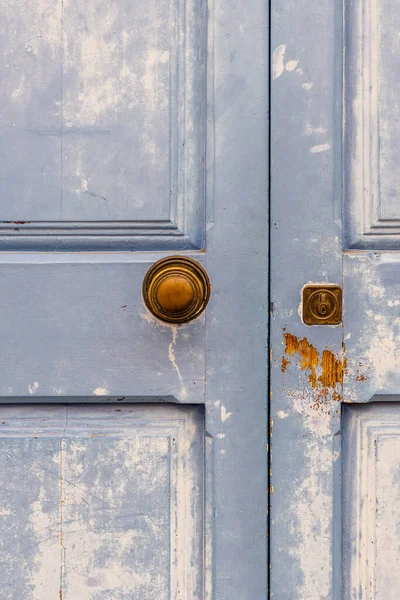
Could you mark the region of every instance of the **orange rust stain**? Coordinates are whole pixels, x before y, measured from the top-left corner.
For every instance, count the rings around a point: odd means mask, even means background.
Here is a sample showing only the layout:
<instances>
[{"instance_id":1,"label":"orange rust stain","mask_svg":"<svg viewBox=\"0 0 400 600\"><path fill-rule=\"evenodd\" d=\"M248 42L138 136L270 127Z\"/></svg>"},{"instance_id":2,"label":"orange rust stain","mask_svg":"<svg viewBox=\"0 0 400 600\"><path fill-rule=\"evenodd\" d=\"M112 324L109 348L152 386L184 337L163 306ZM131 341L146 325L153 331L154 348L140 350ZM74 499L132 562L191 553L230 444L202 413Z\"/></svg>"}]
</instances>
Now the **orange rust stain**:
<instances>
[{"instance_id":1,"label":"orange rust stain","mask_svg":"<svg viewBox=\"0 0 400 600\"><path fill-rule=\"evenodd\" d=\"M290 356L294 356L296 355L300 357L300 366L303 371L309 370L310 373L308 378L311 385L314 388L318 386L317 381L317 370L319 359L318 352L314 346L310 344L305 337L300 340L299 338L289 333L284 333L285 345L286 343L285 353Z\"/></svg>"},{"instance_id":2,"label":"orange rust stain","mask_svg":"<svg viewBox=\"0 0 400 600\"><path fill-rule=\"evenodd\" d=\"M336 388L340 389L343 383L343 378L346 368L346 359L344 356L344 348L342 358L336 355L328 349L325 349L320 356L316 348L304 337L300 339L284 330L285 351L285 355L282 359L282 371L285 372L287 367L290 362L285 356L297 357L300 368L308 373L308 379L309 383L318 393L317 402L327 400L329 396L336 401L341 401L342 397Z\"/></svg>"},{"instance_id":3,"label":"orange rust stain","mask_svg":"<svg viewBox=\"0 0 400 600\"><path fill-rule=\"evenodd\" d=\"M334 355L330 350L327 349L322 352L321 365L322 373L318 378L323 388L335 388L338 383L342 387L344 371L346 367L346 358L341 359Z\"/></svg>"}]
</instances>

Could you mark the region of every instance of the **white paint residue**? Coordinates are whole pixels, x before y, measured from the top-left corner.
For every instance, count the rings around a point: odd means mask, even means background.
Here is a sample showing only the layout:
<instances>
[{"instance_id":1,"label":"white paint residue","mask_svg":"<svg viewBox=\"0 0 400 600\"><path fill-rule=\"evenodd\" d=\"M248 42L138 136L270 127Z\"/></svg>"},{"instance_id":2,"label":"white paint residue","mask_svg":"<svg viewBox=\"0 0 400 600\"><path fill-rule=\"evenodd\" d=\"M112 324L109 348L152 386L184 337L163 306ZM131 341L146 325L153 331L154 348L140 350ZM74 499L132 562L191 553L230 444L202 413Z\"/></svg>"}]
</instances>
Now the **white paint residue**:
<instances>
[{"instance_id":1,"label":"white paint residue","mask_svg":"<svg viewBox=\"0 0 400 600\"><path fill-rule=\"evenodd\" d=\"M399 306L400 302L400 300L396 299L397 300L389 300L387 303L388 306L391 307Z\"/></svg>"},{"instance_id":2,"label":"white paint residue","mask_svg":"<svg viewBox=\"0 0 400 600\"><path fill-rule=\"evenodd\" d=\"M324 144L318 145L311 147L310 152L313 153L319 153L327 151L331 148L331 144L330 143L326 143Z\"/></svg>"},{"instance_id":3,"label":"white paint residue","mask_svg":"<svg viewBox=\"0 0 400 600\"><path fill-rule=\"evenodd\" d=\"M52 388L52 391L54 395L63 395L64 393L64 391L60 388Z\"/></svg>"},{"instance_id":4,"label":"white paint residue","mask_svg":"<svg viewBox=\"0 0 400 600\"><path fill-rule=\"evenodd\" d=\"M292 391L290 395L293 400L292 410L302 415L305 430L307 434L307 442L304 446L304 463L307 467L302 471L298 471L296 484L291 488L293 493L292 507L288 514L293 515L292 531L296 533L296 543L291 547L290 552L298 564L302 577L297 587L295 596L297 600L308 600L312 598L329 598L332 566L331 545L332 511L332 491L327 487L332 471L332 438L331 421L327 412L316 409L308 410L305 417L305 407L313 401L311 392L308 400L306 390L301 389Z\"/></svg>"},{"instance_id":5,"label":"white paint residue","mask_svg":"<svg viewBox=\"0 0 400 600\"><path fill-rule=\"evenodd\" d=\"M272 65L273 79L275 80L281 76L285 68L284 63L284 58L286 50L286 47L283 43L274 50L272 60Z\"/></svg>"},{"instance_id":6,"label":"white paint residue","mask_svg":"<svg viewBox=\"0 0 400 600\"><path fill-rule=\"evenodd\" d=\"M28 390L30 392L28 393L32 395L36 393L39 387L39 384L36 380L32 385L28 385Z\"/></svg>"},{"instance_id":7,"label":"white paint residue","mask_svg":"<svg viewBox=\"0 0 400 600\"><path fill-rule=\"evenodd\" d=\"M88 189L88 184L87 180L83 179L85 180L82 180L81 185L81 190L83 191L87 191Z\"/></svg>"},{"instance_id":8,"label":"white paint residue","mask_svg":"<svg viewBox=\"0 0 400 600\"><path fill-rule=\"evenodd\" d=\"M291 72L295 70L297 66L299 61L297 60L291 60L286 63L285 68L288 72Z\"/></svg>"},{"instance_id":9,"label":"white paint residue","mask_svg":"<svg viewBox=\"0 0 400 600\"><path fill-rule=\"evenodd\" d=\"M226 408L222 405L221 408L221 420L224 422L228 420L231 416L232 414L231 412L227 412Z\"/></svg>"},{"instance_id":10,"label":"white paint residue","mask_svg":"<svg viewBox=\"0 0 400 600\"><path fill-rule=\"evenodd\" d=\"M102 396L107 395L109 394L109 390L105 388L101 387L98 387L93 390L93 394L97 396Z\"/></svg>"},{"instance_id":11,"label":"white paint residue","mask_svg":"<svg viewBox=\"0 0 400 600\"><path fill-rule=\"evenodd\" d=\"M225 437L225 434L221 433L219 433L218 435L217 433L217 438L222 439L226 438Z\"/></svg>"},{"instance_id":12,"label":"white paint residue","mask_svg":"<svg viewBox=\"0 0 400 600\"><path fill-rule=\"evenodd\" d=\"M309 90L313 87L313 83L311 82L306 82L302 84L302 88L307 91Z\"/></svg>"},{"instance_id":13,"label":"white paint residue","mask_svg":"<svg viewBox=\"0 0 400 600\"><path fill-rule=\"evenodd\" d=\"M301 68L297 68L296 71L296 73L300 74L298 75L303 75L304 72L303 71Z\"/></svg>"},{"instance_id":14,"label":"white paint residue","mask_svg":"<svg viewBox=\"0 0 400 600\"><path fill-rule=\"evenodd\" d=\"M59 528L57 525L57 514L50 510L51 503L42 484L36 499L32 502L28 508L29 521L36 544L33 560L34 569L31 569L31 581L33 597L45 600L51 600L57 596L60 585L60 555ZM43 471L41 471L41 463L38 459L36 467L40 478L44 479ZM57 455L57 462L59 465L59 456Z\"/></svg>"},{"instance_id":15,"label":"white paint residue","mask_svg":"<svg viewBox=\"0 0 400 600\"><path fill-rule=\"evenodd\" d=\"M328 130L324 127L320 126L314 126L308 121L307 120L304 126L304 134L308 136L314 134L326 134Z\"/></svg>"},{"instance_id":16,"label":"white paint residue","mask_svg":"<svg viewBox=\"0 0 400 600\"><path fill-rule=\"evenodd\" d=\"M277 417L281 419L284 419L288 417L290 415L287 412L280 410L276 412Z\"/></svg>"},{"instance_id":17,"label":"white paint residue","mask_svg":"<svg viewBox=\"0 0 400 600\"><path fill-rule=\"evenodd\" d=\"M183 382L183 380L180 369L176 361L175 350L177 338L178 329L178 325L171 325L172 333L172 340L168 347L168 357L170 361L178 376L179 380L181 384L181 395L182 399L186 399L187 395Z\"/></svg>"}]
</instances>

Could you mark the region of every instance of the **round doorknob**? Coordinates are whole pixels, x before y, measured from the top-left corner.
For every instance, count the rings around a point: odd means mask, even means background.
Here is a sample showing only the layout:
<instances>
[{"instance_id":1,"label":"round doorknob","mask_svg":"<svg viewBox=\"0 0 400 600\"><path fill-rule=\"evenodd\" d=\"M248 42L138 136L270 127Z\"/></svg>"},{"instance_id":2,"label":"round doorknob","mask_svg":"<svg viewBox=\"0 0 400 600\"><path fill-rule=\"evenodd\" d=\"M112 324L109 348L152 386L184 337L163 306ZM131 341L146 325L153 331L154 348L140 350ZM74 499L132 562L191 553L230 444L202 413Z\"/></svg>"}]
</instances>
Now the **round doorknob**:
<instances>
[{"instance_id":1,"label":"round doorknob","mask_svg":"<svg viewBox=\"0 0 400 600\"><path fill-rule=\"evenodd\" d=\"M146 306L157 318L170 323L184 323L195 319L205 308L209 300L211 289L210 280L204 268L195 260L182 256L172 256L157 261L146 273L143 284L143 296Z\"/></svg>"}]
</instances>

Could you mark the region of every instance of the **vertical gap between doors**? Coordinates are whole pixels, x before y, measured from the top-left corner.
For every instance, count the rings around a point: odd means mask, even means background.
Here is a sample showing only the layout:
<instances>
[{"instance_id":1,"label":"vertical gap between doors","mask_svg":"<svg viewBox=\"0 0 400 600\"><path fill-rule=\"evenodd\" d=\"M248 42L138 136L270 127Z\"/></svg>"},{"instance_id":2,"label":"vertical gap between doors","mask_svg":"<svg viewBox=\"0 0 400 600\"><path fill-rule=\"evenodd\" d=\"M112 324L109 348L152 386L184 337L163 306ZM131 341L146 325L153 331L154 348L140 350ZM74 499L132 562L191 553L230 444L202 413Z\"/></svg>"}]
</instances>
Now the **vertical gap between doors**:
<instances>
[{"instance_id":1,"label":"vertical gap between doors","mask_svg":"<svg viewBox=\"0 0 400 600\"><path fill-rule=\"evenodd\" d=\"M272 140L271 136L272 106L272 78L271 74L272 56L272 0L269 0L269 5L268 14L269 18L268 41L268 53L269 75L267 83L268 87L268 110L269 114L268 135L268 195L267 199L268 205L269 224L268 243L268 271L269 275L268 280L268 340L267 345L268 351L267 355L268 365L267 388L267 430L268 434L267 473L268 499L267 532L267 598L271 599L271 565L270 560L271 552L271 516L270 507L271 503L270 499L271 491L271 414L271 326L272 312L271 275L271 229L272 223L271 216L271 158Z\"/></svg>"}]
</instances>

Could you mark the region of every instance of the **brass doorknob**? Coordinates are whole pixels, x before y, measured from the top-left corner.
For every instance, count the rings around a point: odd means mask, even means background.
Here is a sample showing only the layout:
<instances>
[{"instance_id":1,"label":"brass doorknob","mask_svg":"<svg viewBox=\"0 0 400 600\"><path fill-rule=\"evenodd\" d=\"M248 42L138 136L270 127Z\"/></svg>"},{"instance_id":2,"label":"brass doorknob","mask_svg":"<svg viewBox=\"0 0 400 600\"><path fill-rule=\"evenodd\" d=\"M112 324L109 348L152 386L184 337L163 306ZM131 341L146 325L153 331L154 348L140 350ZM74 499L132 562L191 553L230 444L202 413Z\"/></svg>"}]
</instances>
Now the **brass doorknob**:
<instances>
[{"instance_id":1,"label":"brass doorknob","mask_svg":"<svg viewBox=\"0 0 400 600\"><path fill-rule=\"evenodd\" d=\"M157 261L146 273L143 284L143 296L146 306L157 318L170 323L184 323L195 319L205 308L209 300L211 289L210 279L202 265L193 259L182 256L171 256Z\"/></svg>"}]
</instances>

